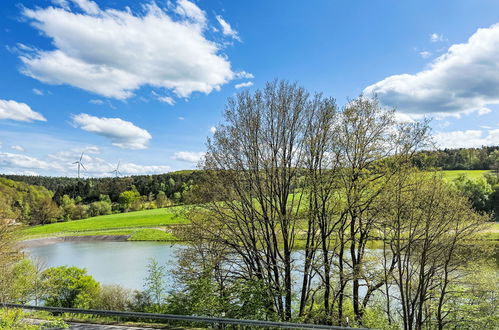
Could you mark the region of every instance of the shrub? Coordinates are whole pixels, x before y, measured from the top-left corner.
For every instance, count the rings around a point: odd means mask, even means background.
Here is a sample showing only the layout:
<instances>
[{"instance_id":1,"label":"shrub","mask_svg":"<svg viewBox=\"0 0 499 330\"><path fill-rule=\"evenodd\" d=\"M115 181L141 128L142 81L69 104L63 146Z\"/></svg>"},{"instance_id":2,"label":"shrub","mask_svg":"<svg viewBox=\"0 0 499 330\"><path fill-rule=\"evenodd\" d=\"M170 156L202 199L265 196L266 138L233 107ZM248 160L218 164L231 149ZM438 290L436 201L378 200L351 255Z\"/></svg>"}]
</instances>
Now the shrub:
<instances>
[{"instance_id":1,"label":"shrub","mask_svg":"<svg viewBox=\"0 0 499 330\"><path fill-rule=\"evenodd\" d=\"M93 304L99 293L100 289L99 283L94 280L93 277L87 274L86 270L75 267L62 266L60 267L53 267L46 270L42 273L42 283L44 294L45 304L48 306L72 308L88 308Z\"/></svg>"}]
</instances>

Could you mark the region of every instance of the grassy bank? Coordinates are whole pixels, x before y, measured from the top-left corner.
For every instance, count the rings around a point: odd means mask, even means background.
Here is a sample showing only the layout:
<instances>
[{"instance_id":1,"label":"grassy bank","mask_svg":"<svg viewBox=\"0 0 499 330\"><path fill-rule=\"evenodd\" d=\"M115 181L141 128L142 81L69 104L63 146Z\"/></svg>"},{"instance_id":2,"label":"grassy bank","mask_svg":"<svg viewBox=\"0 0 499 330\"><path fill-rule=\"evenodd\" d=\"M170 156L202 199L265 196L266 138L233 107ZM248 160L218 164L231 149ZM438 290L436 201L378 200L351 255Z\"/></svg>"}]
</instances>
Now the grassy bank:
<instances>
[{"instance_id":1,"label":"grassy bank","mask_svg":"<svg viewBox=\"0 0 499 330\"><path fill-rule=\"evenodd\" d=\"M47 237L74 236L103 235L130 235L130 240L170 240L175 238L169 232L170 226L186 224L188 222L183 216L179 215L182 207L176 207L132 212L95 217L81 220L70 221L32 227L21 230L22 239L31 239Z\"/></svg>"}]
</instances>

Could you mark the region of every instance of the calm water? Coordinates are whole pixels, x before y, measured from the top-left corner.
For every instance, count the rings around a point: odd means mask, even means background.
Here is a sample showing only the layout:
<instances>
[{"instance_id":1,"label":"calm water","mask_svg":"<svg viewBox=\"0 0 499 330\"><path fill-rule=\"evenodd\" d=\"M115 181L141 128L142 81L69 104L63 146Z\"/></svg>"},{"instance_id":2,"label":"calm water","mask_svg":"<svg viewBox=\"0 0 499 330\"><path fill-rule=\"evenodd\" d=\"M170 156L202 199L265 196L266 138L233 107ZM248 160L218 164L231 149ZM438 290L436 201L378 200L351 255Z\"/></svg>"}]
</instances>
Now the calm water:
<instances>
[{"instance_id":1,"label":"calm water","mask_svg":"<svg viewBox=\"0 0 499 330\"><path fill-rule=\"evenodd\" d=\"M45 268L68 265L87 269L88 273L102 284L118 284L130 289L143 289L144 280L147 275L147 268L150 258L153 258L166 267L165 281L169 290L174 287L171 272L176 266L176 252L183 248L183 245L175 244L152 242L73 242L64 242L29 248L25 251L34 259L41 260ZM302 258L299 252L295 252L296 266L300 266ZM496 244L496 260L497 270L499 270L499 244Z\"/></svg>"},{"instance_id":2,"label":"calm water","mask_svg":"<svg viewBox=\"0 0 499 330\"><path fill-rule=\"evenodd\" d=\"M42 261L45 268L66 265L84 268L99 282L103 284L118 284L131 289L143 289L144 280L147 275L147 265L151 257L167 268L166 283L170 289L173 285L170 271L176 266L176 258L175 253L183 246L153 242L62 242L25 249L32 258Z\"/></svg>"}]
</instances>

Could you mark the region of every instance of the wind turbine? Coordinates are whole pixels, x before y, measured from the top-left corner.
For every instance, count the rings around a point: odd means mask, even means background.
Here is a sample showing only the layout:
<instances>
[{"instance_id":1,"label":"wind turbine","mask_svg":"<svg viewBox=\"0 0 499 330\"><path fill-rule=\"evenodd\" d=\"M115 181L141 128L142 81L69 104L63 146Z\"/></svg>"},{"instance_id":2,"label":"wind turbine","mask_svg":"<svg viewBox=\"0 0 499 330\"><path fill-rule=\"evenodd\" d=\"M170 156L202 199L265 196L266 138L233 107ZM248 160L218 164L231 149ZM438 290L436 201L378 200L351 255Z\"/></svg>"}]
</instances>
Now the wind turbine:
<instances>
[{"instance_id":1,"label":"wind turbine","mask_svg":"<svg viewBox=\"0 0 499 330\"><path fill-rule=\"evenodd\" d=\"M121 173L119 170L120 162L121 161L119 161L116 168L112 171L109 173L114 173L117 178Z\"/></svg>"},{"instance_id":2,"label":"wind turbine","mask_svg":"<svg viewBox=\"0 0 499 330\"><path fill-rule=\"evenodd\" d=\"M82 162L82 158L84 153L82 152L80 157L78 161L77 161L72 164L77 164L78 172L78 178L80 178L80 167L84 169L86 172L86 169Z\"/></svg>"}]
</instances>

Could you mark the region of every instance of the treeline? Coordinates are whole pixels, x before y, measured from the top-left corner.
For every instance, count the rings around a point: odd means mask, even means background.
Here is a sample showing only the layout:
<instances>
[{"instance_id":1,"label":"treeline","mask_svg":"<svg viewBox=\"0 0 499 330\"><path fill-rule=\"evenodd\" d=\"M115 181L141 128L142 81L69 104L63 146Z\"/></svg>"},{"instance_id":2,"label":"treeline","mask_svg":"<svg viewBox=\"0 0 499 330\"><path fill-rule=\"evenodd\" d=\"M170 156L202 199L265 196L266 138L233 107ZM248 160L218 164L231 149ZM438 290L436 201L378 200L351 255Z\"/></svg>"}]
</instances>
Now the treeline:
<instances>
[{"instance_id":1,"label":"treeline","mask_svg":"<svg viewBox=\"0 0 499 330\"><path fill-rule=\"evenodd\" d=\"M30 185L42 186L55 193L53 199L59 204L64 195L74 198L80 197L83 203L87 204L92 202L99 201L102 195L106 195L110 197L111 202L118 202L121 194L125 191L135 188L140 195L145 196L152 194L156 195L161 191L165 193L168 198L178 203L183 201L184 195L199 175L199 171L188 170L186 171L180 171L157 175L147 175L120 177L92 178L51 177L45 176L5 175L0 175L2 177L12 180L26 183Z\"/></svg>"},{"instance_id":2,"label":"treeline","mask_svg":"<svg viewBox=\"0 0 499 330\"><path fill-rule=\"evenodd\" d=\"M423 169L430 167L445 170L499 170L499 145L497 146L483 146L480 148L468 148L448 149L428 151L423 151L419 152L414 155L414 163L418 168Z\"/></svg>"},{"instance_id":3,"label":"treeline","mask_svg":"<svg viewBox=\"0 0 499 330\"><path fill-rule=\"evenodd\" d=\"M0 178L0 206L1 212L0 219L8 219L30 225L46 224L58 221L65 221L83 219L88 217L148 209L160 208L182 203L187 199L195 181L199 175L199 171L180 171L162 175L115 178L82 179L62 177L50 177L10 175Z\"/></svg>"}]
</instances>

